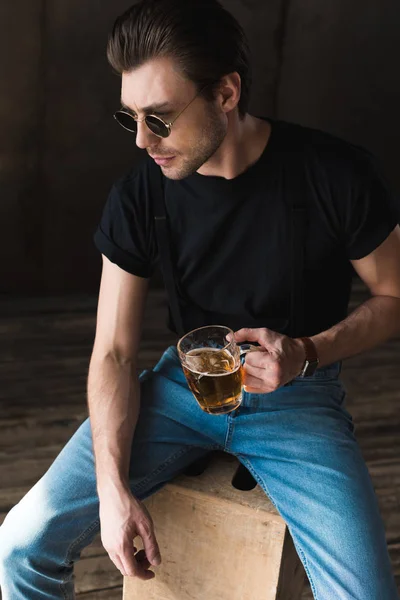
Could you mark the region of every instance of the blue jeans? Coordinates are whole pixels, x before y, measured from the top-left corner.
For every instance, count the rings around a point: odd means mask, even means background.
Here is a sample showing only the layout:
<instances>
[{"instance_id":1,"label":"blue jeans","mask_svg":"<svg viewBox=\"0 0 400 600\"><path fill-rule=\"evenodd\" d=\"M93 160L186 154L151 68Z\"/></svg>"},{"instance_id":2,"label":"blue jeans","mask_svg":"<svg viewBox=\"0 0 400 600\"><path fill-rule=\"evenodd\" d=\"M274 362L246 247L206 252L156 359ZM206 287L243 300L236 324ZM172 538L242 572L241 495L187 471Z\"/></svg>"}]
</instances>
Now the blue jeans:
<instances>
[{"instance_id":1,"label":"blue jeans","mask_svg":"<svg viewBox=\"0 0 400 600\"><path fill-rule=\"evenodd\" d=\"M317 371L313 378L297 379L269 394L244 394L242 405L230 414L215 416L202 411L187 386L175 347L170 346L154 369L140 374L142 402L140 414L133 441L130 465L130 483L133 494L142 500L152 494L196 459L215 449L234 454L249 470L285 520L310 582L315 600L399 600L397 592L376 497L367 468L353 433L354 427L351 416L344 408L345 391L339 377L341 364L337 363ZM88 418L72 437L43 477L8 514L0 530L0 583L4 600L70 600L74 599L73 564L99 531L99 511L90 426Z\"/></svg>"}]
</instances>

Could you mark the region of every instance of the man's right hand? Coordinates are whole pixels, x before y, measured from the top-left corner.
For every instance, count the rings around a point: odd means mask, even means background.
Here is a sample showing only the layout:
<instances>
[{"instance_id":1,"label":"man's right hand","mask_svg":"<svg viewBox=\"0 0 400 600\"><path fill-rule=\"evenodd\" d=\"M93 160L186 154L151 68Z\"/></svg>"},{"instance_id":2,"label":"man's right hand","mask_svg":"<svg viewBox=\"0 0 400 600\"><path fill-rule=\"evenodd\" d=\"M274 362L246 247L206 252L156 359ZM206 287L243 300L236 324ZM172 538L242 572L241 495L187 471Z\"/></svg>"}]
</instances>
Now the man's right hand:
<instances>
[{"instance_id":1,"label":"man's right hand","mask_svg":"<svg viewBox=\"0 0 400 600\"><path fill-rule=\"evenodd\" d=\"M101 541L112 561L124 576L135 576L143 580L148 580L155 577L155 573L149 570L149 566L161 564L160 552L154 531L154 525L150 514L144 504L139 500L126 488L102 490L100 497L100 509ZM144 549L137 552L134 542L135 536L140 536L142 540Z\"/></svg>"}]
</instances>

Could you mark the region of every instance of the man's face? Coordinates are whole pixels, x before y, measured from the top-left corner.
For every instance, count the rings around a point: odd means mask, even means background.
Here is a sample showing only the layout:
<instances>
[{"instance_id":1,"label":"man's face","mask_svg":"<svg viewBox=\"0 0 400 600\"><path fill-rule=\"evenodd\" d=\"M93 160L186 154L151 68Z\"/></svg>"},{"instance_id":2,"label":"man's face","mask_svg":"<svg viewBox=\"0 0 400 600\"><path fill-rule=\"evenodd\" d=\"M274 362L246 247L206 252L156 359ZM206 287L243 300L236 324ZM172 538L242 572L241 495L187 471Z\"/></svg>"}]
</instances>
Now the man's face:
<instances>
[{"instance_id":1,"label":"man's face","mask_svg":"<svg viewBox=\"0 0 400 600\"><path fill-rule=\"evenodd\" d=\"M217 102L209 102L198 96L177 119L172 126L169 137L161 138L152 133L144 121L137 124L136 144L141 148L146 149L150 156L158 158L172 158L160 166L166 177L177 180L182 179L195 172L214 155L220 146L227 132L227 123L226 116L217 106ZM166 123L173 121L178 114L196 95L197 91L194 83L184 78L174 67L173 60L166 58L157 58L128 73L122 74L121 102L141 119L150 114L161 117ZM155 106L165 104L161 109Z\"/></svg>"}]
</instances>

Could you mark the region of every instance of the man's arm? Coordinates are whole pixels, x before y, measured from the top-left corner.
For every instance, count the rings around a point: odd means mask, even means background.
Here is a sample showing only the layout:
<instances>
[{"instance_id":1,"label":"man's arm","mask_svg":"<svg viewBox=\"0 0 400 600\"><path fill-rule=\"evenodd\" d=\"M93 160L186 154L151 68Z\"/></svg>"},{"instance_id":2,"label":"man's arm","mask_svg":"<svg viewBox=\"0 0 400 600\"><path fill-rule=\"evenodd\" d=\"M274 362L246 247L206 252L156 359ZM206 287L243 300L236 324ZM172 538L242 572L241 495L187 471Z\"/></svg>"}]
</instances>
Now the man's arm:
<instances>
[{"instance_id":1,"label":"man's arm","mask_svg":"<svg viewBox=\"0 0 400 600\"><path fill-rule=\"evenodd\" d=\"M98 304L95 341L89 367L88 384L88 403L96 462L96 469L98 492L112 485L119 486L128 485L128 473L131 443L139 413L140 403L137 369L137 358L142 326L142 322L148 287L148 280L127 273L103 256L103 267Z\"/></svg>"},{"instance_id":2,"label":"man's arm","mask_svg":"<svg viewBox=\"0 0 400 600\"><path fill-rule=\"evenodd\" d=\"M126 272L111 262L103 254L103 268L99 296L95 340L89 368L88 381L88 405L92 434L98 492L100 507L101 540L111 559L122 574L147 579L154 577L154 573L148 570L149 564L158 564L159 550L151 517L144 505L131 494L129 487L129 469L132 441L140 410L140 390L137 372L137 358L146 298L148 289L148 280ZM133 540L138 534L142 538L145 554L141 550L135 558Z\"/></svg>"},{"instance_id":3,"label":"man's arm","mask_svg":"<svg viewBox=\"0 0 400 600\"><path fill-rule=\"evenodd\" d=\"M359 260L351 260L353 267L370 290L372 297L358 307L345 319L326 331L311 337L317 349L321 367L366 351L393 337L400 336L400 229L398 225L384 242L369 255Z\"/></svg>"},{"instance_id":4,"label":"man's arm","mask_svg":"<svg viewBox=\"0 0 400 600\"><path fill-rule=\"evenodd\" d=\"M355 269L370 290L372 297L361 305L346 318L328 330L311 337L317 349L321 367L366 351L391 338L400 336L400 229L398 225L384 242L369 255L359 260L351 261ZM244 382L246 391L257 393L268 393L290 381L299 374L304 363L305 351L301 340L288 337L265 328L255 329L244 328L234 333L235 340L239 343L246 341L256 341L262 346L261 350L248 353L246 357Z\"/></svg>"}]
</instances>

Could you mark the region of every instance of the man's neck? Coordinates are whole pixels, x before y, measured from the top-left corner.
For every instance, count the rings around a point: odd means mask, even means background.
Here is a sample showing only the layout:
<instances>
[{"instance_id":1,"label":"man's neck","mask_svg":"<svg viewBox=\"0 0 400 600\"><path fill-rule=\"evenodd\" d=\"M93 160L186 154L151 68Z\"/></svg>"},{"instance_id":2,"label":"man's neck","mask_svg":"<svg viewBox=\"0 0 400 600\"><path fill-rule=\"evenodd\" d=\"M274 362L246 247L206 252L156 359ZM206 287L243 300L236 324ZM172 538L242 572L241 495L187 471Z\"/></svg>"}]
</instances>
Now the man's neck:
<instances>
[{"instance_id":1,"label":"man's neck","mask_svg":"<svg viewBox=\"0 0 400 600\"><path fill-rule=\"evenodd\" d=\"M197 172L201 175L208 176L215 176L227 179L233 179L245 171L252 165L257 162L264 151L268 143L271 131L271 126L269 122L247 114L243 120L236 119L229 123L226 137L218 150L211 159L204 163Z\"/></svg>"}]
</instances>

